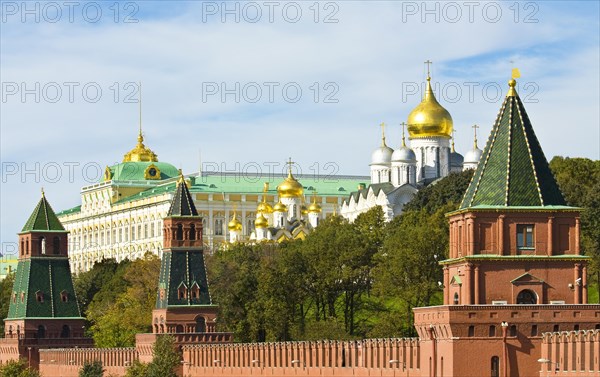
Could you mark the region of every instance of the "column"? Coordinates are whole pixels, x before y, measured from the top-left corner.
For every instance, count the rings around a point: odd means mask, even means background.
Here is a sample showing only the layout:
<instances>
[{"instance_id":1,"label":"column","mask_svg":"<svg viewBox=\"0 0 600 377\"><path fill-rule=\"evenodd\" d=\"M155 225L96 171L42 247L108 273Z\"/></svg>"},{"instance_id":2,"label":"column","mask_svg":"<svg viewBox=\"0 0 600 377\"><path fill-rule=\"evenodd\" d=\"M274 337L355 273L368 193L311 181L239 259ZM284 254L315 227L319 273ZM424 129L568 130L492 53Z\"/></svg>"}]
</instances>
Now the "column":
<instances>
[{"instance_id":1,"label":"column","mask_svg":"<svg viewBox=\"0 0 600 377\"><path fill-rule=\"evenodd\" d=\"M465 280L463 284L464 284L465 289L464 296L465 300L464 301L464 305L470 305L472 304L471 283L471 275L472 263L471 265L470 263L465 265L465 271L464 275ZM461 304L463 304L462 301Z\"/></svg>"},{"instance_id":2,"label":"column","mask_svg":"<svg viewBox=\"0 0 600 377\"><path fill-rule=\"evenodd\" d=\"M581 291L580 286L577 285L577 280L580 276L580 272L581 264L577 263L574 267L574 277L573 281L574 287L574 303L576 304L580 304L581 302Z\"/></svg>"},{"instance_id":3,"label":"column","mask_svg":"<svg viewBox=\"0 0 600 377\"><path fill-rule=\"evenodd\" d=\"M550 256L553 254L553 229L554 217L549 217L548 220L548 228L547 249L547 255Z\"/></svg>"},{"instance_id":4,"label":"column","mask_svg":"<svg viewBox=\"0 0 600 377\"><path fill-rule=\"evenodd\" d=\"M474 273L474 302L475 306L480 304L479 291L479 266L475 264Z\"/></svg>"},{"instance_id":5,"label":"column","mask_svg":"<svg viewBox=\"0 0 600 377\"><path fill-rule=\"evenodd\" d=\"M583 264L581 278L582 279L581 283L582 291L582 301L583 305L588 303L588 298L587 277L587 266Z\"/></svg>"},{"instance_id":6,"label":"column","mask_svg":"<svg viewBox=\"0 0 600 377\"><path fill-rule=\"evenodd\" d=\"M467 221L468 235L467 239L469 244L467 249L470 256L475 254L474 249L475 251L475 226L474 219L470 217Z\"/></svg>"},{"instance_id":7,"label":"column","mask_svg":"<svg viewBox=\"0 0 600 377\"><path fill-rule=\"evenodd\" d=\"M580 218L578 217L576 217L576 221L575 238L575 254L578 255L580 254Z\"/></svg>"},{"instance_id":8,"label":"column","mask_svg":"<svg viewBox=\"0 0 600 377\"><path fill-rule=\"evenodd\" d=\"M500 255L504 255L504 220L505 216L500 214L498 224L498 251Z\"/></svg>"},{"instance_id":9,"label":"column","mask_svg":"<svg viewBox=\"0 0 600 377\"><path fill-rule=\"evenodd\" d=\"M443 286L444 292L444 305L449 305L450 300L449 295L449 271L447 266L443 266L443 275L444 281L443 279L444 288Z\"/></svg>"}]
</instances>

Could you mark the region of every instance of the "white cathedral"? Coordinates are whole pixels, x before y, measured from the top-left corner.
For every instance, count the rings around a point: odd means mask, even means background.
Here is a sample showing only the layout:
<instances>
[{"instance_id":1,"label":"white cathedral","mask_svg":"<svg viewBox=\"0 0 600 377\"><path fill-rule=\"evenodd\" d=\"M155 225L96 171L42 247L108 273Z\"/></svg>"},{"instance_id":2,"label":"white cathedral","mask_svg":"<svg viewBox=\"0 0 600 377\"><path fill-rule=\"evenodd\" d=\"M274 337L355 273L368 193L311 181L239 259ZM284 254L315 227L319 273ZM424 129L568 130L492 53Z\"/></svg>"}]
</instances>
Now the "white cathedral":
<instances>
[{"instance_id":1,"label":"white cathedral","mask_svg":"<svg viewBox=\"0 0 600 377\"><path fill-rule=\"evenodd\" d=\"M431 86L431 78L428 73L426 88L422 102L409 114L407 122L410 146L407 146L403 130L402 145L396 151L386 144L383 123L381 146L372 152L370 167L371 184L353 193L342 204L340 214L352 222L359 215L376 206L381 206L387 221L400 214L405 204L422 188L451 173L476 168L482 153L477 145L476 126L474 126L475 134L473 149L463 156L455 151L453 139L453 121L450 114L436 99Z\"/></svg>"}]
</instances>

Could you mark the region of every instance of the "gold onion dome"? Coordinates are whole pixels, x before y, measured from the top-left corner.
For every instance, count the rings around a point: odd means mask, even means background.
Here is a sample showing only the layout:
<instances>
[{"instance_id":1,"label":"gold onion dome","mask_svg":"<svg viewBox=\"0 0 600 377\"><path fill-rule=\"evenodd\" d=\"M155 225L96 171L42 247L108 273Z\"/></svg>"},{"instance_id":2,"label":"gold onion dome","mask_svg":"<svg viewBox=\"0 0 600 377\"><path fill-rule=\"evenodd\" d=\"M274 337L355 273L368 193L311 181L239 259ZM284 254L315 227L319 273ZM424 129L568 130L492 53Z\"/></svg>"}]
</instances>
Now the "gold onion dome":
<instances>
[{"instance_id":1,"label":"gold onion dome","mask_svg":"<svg viewBox=\"0 0 600 377\"><path fill-rule=\"evenodd\" d=\"M255 227L258 228L267 228L268 226L268 220L264 217L262 213L260 213L260 214L255 221Z\"/></svg>"},{"instance_id":2,"label":"gold onion dome","mask_svg":"<svg viewBox=\"0 0 600 377\"><path fill-rule=\"evenodd\" d=\"M302 205L301 208L301 213L302 215L306 215L308 212L308 210L306 206L304 205Z\"/></svg>"},{"instance_id":3,"label":"gold onion dome","mask_svg":"<svg viewBox=\"0 0 600 377\"><path fill-rule=\"evenodd\" d=\"M320 213L322 212L322 208L320 204L315 201L317 200L313 200L313 201L309 207L308 208L308 212L313 213Z\"/></svg>"},{"instance_id":4,"label":"gold onion dome","mask_svg":"<svg viewBox=\"0 0 600 377\"><path fill-rule=\"evenodd\" d=\"M158 162L157 155L151 150L143 144L144 139L142 134L141 129L137 139L137 144L132 150L128 152L124 155L123 162Z\"/></svg>"},{"instance_id":5,"label":"gold onion dome","mask_svg":"<svg viewBox=\"0 0 600 377\"><path fill-rule=\"evenodd\" d=\"M434 95L431 85L431 77L428 76L424 98L420 104L412 110L408 117L408 130L411 138L433 137L438 136L450 138L452 134L453 122L451 115L444 107L439 104Z\"/></svg>"},{"instance_id":6,"label":"gold onion dome","mask_svg":"<svg viewBox=\"0 0 600 377\"><path fill-rule=\"evenodd\" d=\"M277 188L278 193L280 198L295 198L303 196L303 187L293 176L291 170L291 165L288 173L288 177L281 183L279 185Z\"/></svg>"},{"instance_id":7,"label":"gold onion dome","mask_svg":"<svg viewBox=\"0 0 600 377\"><path fill-rule=\"evenodd\" d=\"M273 207L263 199L264 200L260 203L259 204L257 208L257 212L266 213L268 214L273 213Z\"/></svg>"},{"instance_id":8,"label":"gold onion dome","mask_svg":"<svg viewBox=\"0 0 600 377\"><path fill-rule=\"evenodd\" d=\"M242 224L237 218L236 214L234 212L234 215L232 219L228 224L228 227L229 231L241 231L242 229Z\"/></svg>"},{"instance_id":9,"label":"gold onion dome","mask_svg":"<svg viewBox=\"0 0 600 377\"><path fill-rule=\"evenodd\" d=\"M274 212L287 212L287 206L285 206L280 200L273 208Z\"/></svg>"}]
</instances>

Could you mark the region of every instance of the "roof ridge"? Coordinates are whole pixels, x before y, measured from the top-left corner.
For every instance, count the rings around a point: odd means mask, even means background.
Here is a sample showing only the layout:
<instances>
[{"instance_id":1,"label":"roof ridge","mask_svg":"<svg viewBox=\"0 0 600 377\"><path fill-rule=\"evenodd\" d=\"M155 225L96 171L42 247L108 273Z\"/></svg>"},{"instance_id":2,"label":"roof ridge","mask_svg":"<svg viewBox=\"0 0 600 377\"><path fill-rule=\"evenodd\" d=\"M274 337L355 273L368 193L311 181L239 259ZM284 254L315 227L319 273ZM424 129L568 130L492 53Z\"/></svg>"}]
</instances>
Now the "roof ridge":
<instances>
[{"instance_id":1,"label":"roof ridge","mask_svg":"<svg viewBox=\"0 0 600 377\"><path fill-rule=\"evenodd\" d=\"M513 106L512 97L506 97L507 103L509 106L509 121L507 143L507 158L506 175L505 196L504 201L505 207L509 205L510 180L510 162L511 150L512 138L513 110Z\"/></svg>"}]
</instances>

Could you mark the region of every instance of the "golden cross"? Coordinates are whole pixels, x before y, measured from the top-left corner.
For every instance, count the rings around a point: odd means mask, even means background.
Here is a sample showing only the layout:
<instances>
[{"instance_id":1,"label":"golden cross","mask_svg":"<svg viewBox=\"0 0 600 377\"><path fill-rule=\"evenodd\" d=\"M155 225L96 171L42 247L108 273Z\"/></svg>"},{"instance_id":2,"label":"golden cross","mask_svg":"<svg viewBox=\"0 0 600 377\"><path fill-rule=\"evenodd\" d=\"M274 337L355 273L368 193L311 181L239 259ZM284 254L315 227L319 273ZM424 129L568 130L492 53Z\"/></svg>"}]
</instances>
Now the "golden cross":
<instances>
[{"instance_id":1,"label":"golden cross","mask_svg":"<svg viewBox=\"0 0 600 377\"><path fill-rule=\"evenodd\" d=\"M427 65L427 76L430 77L430 65L434 63L429 60L427 60L427 61L423 63Z\"/></svg>"},{"instance_id":2,"label":"golden cross","mask_svg":"<svg viewBox=\"0 0 600 377\"><path fill-rule=\"evenodd\" d=\"M380 125L382 132L382 138L385 138L385 124L383 121Z\"/></svg>"},{"instance_id":3,"label":"golden cross","mask_svg":"<svg viewBox=\"0 0 600 377\"><path fill-rule=\"evenodd\" d=\"M472 126L473 130L474 128L474 147L477 148L477 129L480 128L479 126L475 124L475 125Z\"/></svg>"},{"instance_id":4,"label":"golden cross","mask_svg":"<svg viewBox=\"0 0 600 377\"><path fill-rule=\"evenodd\" d=\"M289 165L289 172L291 175L292 171L292 166L295 162L294 163L291 158L290 156L288 162L285 163Z\"/></svg>"},{"instance_id":5,"label":"golden cross","mask_svg":"<svg viewBox=\"0 0 600 377\"><path fill-rule=\"evenodd\" d=\"M405 127L408 125L404 122L403 121L400 125L402 126L402 145L405 146Z\"/></svg>"}]
</instances>

